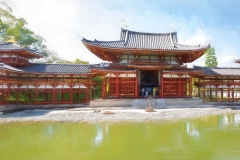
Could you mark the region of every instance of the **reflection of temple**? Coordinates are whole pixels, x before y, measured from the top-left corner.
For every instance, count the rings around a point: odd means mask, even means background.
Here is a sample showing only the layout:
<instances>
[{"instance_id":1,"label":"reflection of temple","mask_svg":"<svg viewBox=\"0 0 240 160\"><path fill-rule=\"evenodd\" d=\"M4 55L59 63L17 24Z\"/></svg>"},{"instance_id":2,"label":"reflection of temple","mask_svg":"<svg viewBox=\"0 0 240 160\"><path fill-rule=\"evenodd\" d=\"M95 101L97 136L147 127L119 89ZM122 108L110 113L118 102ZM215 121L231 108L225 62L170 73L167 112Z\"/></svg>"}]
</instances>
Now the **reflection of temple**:
<instances>
[{"instance_id":1,"label":"reflection of temple","mask_svg":"<svg viewBox=\"0 0 240 160\"><path fill-rule=\"evenodd\" d=\"M0 44L0 105L17 104L70 104L83 103L87 102L94 97L94 85L93 78L100 75L103 79L102 88L102 98L134 98L152 95L159 98L172 97L190 97L197 96L202 98L206 101L229 102L235 101L240 101L240 68L206 68L202 67L186 68L184 64L192 62L202 56L210 46L192 45L179 44L177 38L177 32L165 33L147 33L131 31L122 29L120 33L120 40L114 41L100 41L96 40L92 41L85 39L81 40L87 49L104 61L108 61L108 63L85 65L51 64L40 64L30 63L28 59L35 58L41 58L43 55L16 44L10 43ZM235 61L240 64L240 59Z\"/></svg>"}]
</instances>

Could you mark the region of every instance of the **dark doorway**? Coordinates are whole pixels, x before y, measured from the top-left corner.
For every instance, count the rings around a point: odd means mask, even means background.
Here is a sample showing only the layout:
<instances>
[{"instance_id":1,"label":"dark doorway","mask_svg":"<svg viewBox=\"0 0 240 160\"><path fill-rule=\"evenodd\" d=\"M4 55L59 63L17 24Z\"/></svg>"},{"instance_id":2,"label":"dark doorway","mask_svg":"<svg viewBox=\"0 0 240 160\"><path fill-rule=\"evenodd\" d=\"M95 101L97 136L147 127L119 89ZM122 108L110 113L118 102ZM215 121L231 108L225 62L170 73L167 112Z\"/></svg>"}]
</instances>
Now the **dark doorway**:
<instances>
[{"instance_id":1,"label":"dark doorway","mask_svg":"<svg viewBox=\"0 0 240 160\"><path fill-rule=\"evenodd\" d=\"M141 91L140 95L143 97L153 96L157 96L159 93L158 94L159 86L159 81L158 79L159 75L159 71L155 70L142 70L144 71L140 71L140 91Z\"/></svg>"}]
</instances>

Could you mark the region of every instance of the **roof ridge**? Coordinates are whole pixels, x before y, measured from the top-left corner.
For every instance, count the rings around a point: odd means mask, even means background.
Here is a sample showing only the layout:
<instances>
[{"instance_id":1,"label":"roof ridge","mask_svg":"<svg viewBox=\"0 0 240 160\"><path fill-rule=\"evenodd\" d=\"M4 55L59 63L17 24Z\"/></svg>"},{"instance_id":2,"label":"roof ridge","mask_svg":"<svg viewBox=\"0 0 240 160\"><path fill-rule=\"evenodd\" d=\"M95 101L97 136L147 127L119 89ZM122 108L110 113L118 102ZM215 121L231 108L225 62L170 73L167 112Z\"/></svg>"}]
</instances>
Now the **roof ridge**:
<instances>
[{"instance_id":1,"label":"roof ridge","mask_svg":"<svg viewBox=\"0 0 240 160\"><path fill-rule=\"evenodd\" d=\"M85 38L84 38L81 40L87 42L85 41L93 42L105 42L103 43L108 42L124 42L124 40L119 40L109 41L99 40L95 39L92 41L93 40L89 40Z\"/></svg>"},{"instance_id":2,"label":"roof ridge","mask_svg":"<svg viewBox=\"0 0 240 160\"><path fill-rule=\"evenodd\" d=\"M0 45L13 44L17 44L13 42L2 42L4 43L0 43Z\"/></svg>"},{"instance_id":3,"label":"roof ridge","mask_svg":"<svg viewBox=\"0 0 240 160\"><path fill-rule=\"evenodd\" d=\"M130 33L143 34L157 35L162 35L173 34L177 34L177 31L173 32L161 33L145 32L141 32L135 31L125 29L121 29L124 31L128 31Z\"/></svg>"},{"instance_id":4,"label":"roof ridge","mask_svg":"<svg viewBox=\"0 0 240 160\"><path fill-rule=\"evenodd\" d=\"M0 43L0 45L10 45L11 44L15 46L15 47L19 47L19 49L23 49L26 48L17 43L13 42L3 42L5 43Z\"/></svg>"},{"instance_id":5,"label":"roof ridge","mask_svg":"<svg viewBox=\"0 0 240 160\"><path fill-rule=\"evenodd\" d=\"M96 39L92 42L124 42L124 40L120 40L110 41L96 40Z\"/></svg>"}]
</instances>

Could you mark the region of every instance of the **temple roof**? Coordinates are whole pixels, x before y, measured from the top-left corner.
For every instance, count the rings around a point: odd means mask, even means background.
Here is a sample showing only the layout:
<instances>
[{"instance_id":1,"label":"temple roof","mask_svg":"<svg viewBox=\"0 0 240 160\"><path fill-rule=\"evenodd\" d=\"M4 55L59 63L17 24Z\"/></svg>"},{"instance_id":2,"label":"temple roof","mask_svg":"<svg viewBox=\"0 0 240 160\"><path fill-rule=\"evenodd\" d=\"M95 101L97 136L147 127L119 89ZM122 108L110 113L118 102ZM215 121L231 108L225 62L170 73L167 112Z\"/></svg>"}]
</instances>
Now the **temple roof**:
<instances>
[{"instance_id":1,"label":"temple roof","mask_svg":"<svg viewBox=\"0 0 240 160\"><path fill-rule=\"evenodd\" d=\"M25 51L29 54L27 55L31 55L33 57L43 57L43 55L42 54L30 49L26 47L21 46L18 44L10 42L6 43L0 43L0 52L9 53L6 51Z\"/></svg>"},{"instance_id":2,"label":"temple roof","mask_svg":"<svg viewBox=\"0 0 240 160\"><path fill-rule=\"evenodd\" d=\"M239 59L235 59L236 64L237 63L240 63L240 57Z\"/></svg>"},{"instance_id":3,"label":"temple roof","mask_svg":"<svg viewBox=\"0 0 240 160\"><path fill-rule=\"evenodd\" d=\"M1 63L0 68L1 68L17 72L38 73L45 73L60 74L64 74L62 73L69 74L80 74L91 73L91 69L93 65L87 65L69 64L34 64L34 63L29 66L25 67L23 67L20 69Z\"/></svg>"},{"instance_id":4,"label":"temple roof","mask_svg":"<svg viewBox=\"0 0 240 160\"><path fill-rule=\"evenodd\" d=\"M120 40L116 41L103 41L93 40L95 41L88 40L84 38L82 40L84 44L86 43L92 45L109 48L131 49L135 49L154 50L170 50L181 51L198 50L205 49L209 47L209 45L202 46L200 45L191 45L179 44L177 40L177 32L163 33L150 33L138 32L122 29L121 28Z\"/></svg>"},{"instance_id":5,"label":"temple roof","mask_svg":"<svg viewBox=\"0 0 240 160\"><path fill-rule=\"evenodd\" d=\"M11 71L20 72L24 72L22 70L11 66L3 63L0 63L0 69L11 70Z\"/></svg>"},{"instance_id":6,"label":"temple roof","mask_svg":"<svg viewBox=\"0 0 240 160\"><path fill-rule=\"evenodd\" d=\"M193 68L203 70L203 73L206 75L211 75L215 76L217 75L226 76L240 76L240 68L219 68L221 67L208 68L196 66Z\"/></svg>"}]
</instances>

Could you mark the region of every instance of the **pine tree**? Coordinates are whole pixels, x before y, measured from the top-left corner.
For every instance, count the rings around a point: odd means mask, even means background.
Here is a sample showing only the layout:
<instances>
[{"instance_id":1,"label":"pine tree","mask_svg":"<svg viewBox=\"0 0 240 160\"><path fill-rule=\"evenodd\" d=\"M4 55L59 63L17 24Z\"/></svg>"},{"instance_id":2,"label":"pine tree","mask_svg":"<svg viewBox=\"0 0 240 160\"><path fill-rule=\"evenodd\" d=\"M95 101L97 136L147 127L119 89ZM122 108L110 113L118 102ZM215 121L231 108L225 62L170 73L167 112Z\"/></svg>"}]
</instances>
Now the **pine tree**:
<instances>
[{"instance_id":1,"label":"pine tree","mask_svg":"<svg viewBox=\"0 0 240 160\"><path fill-rule=\"evenodd\" d=\"M206 52L205 59L205 67L217 67L218 63L217 59L215 55L215 50L213 47L211 48Z\"/></svg>"}]
</instances>

